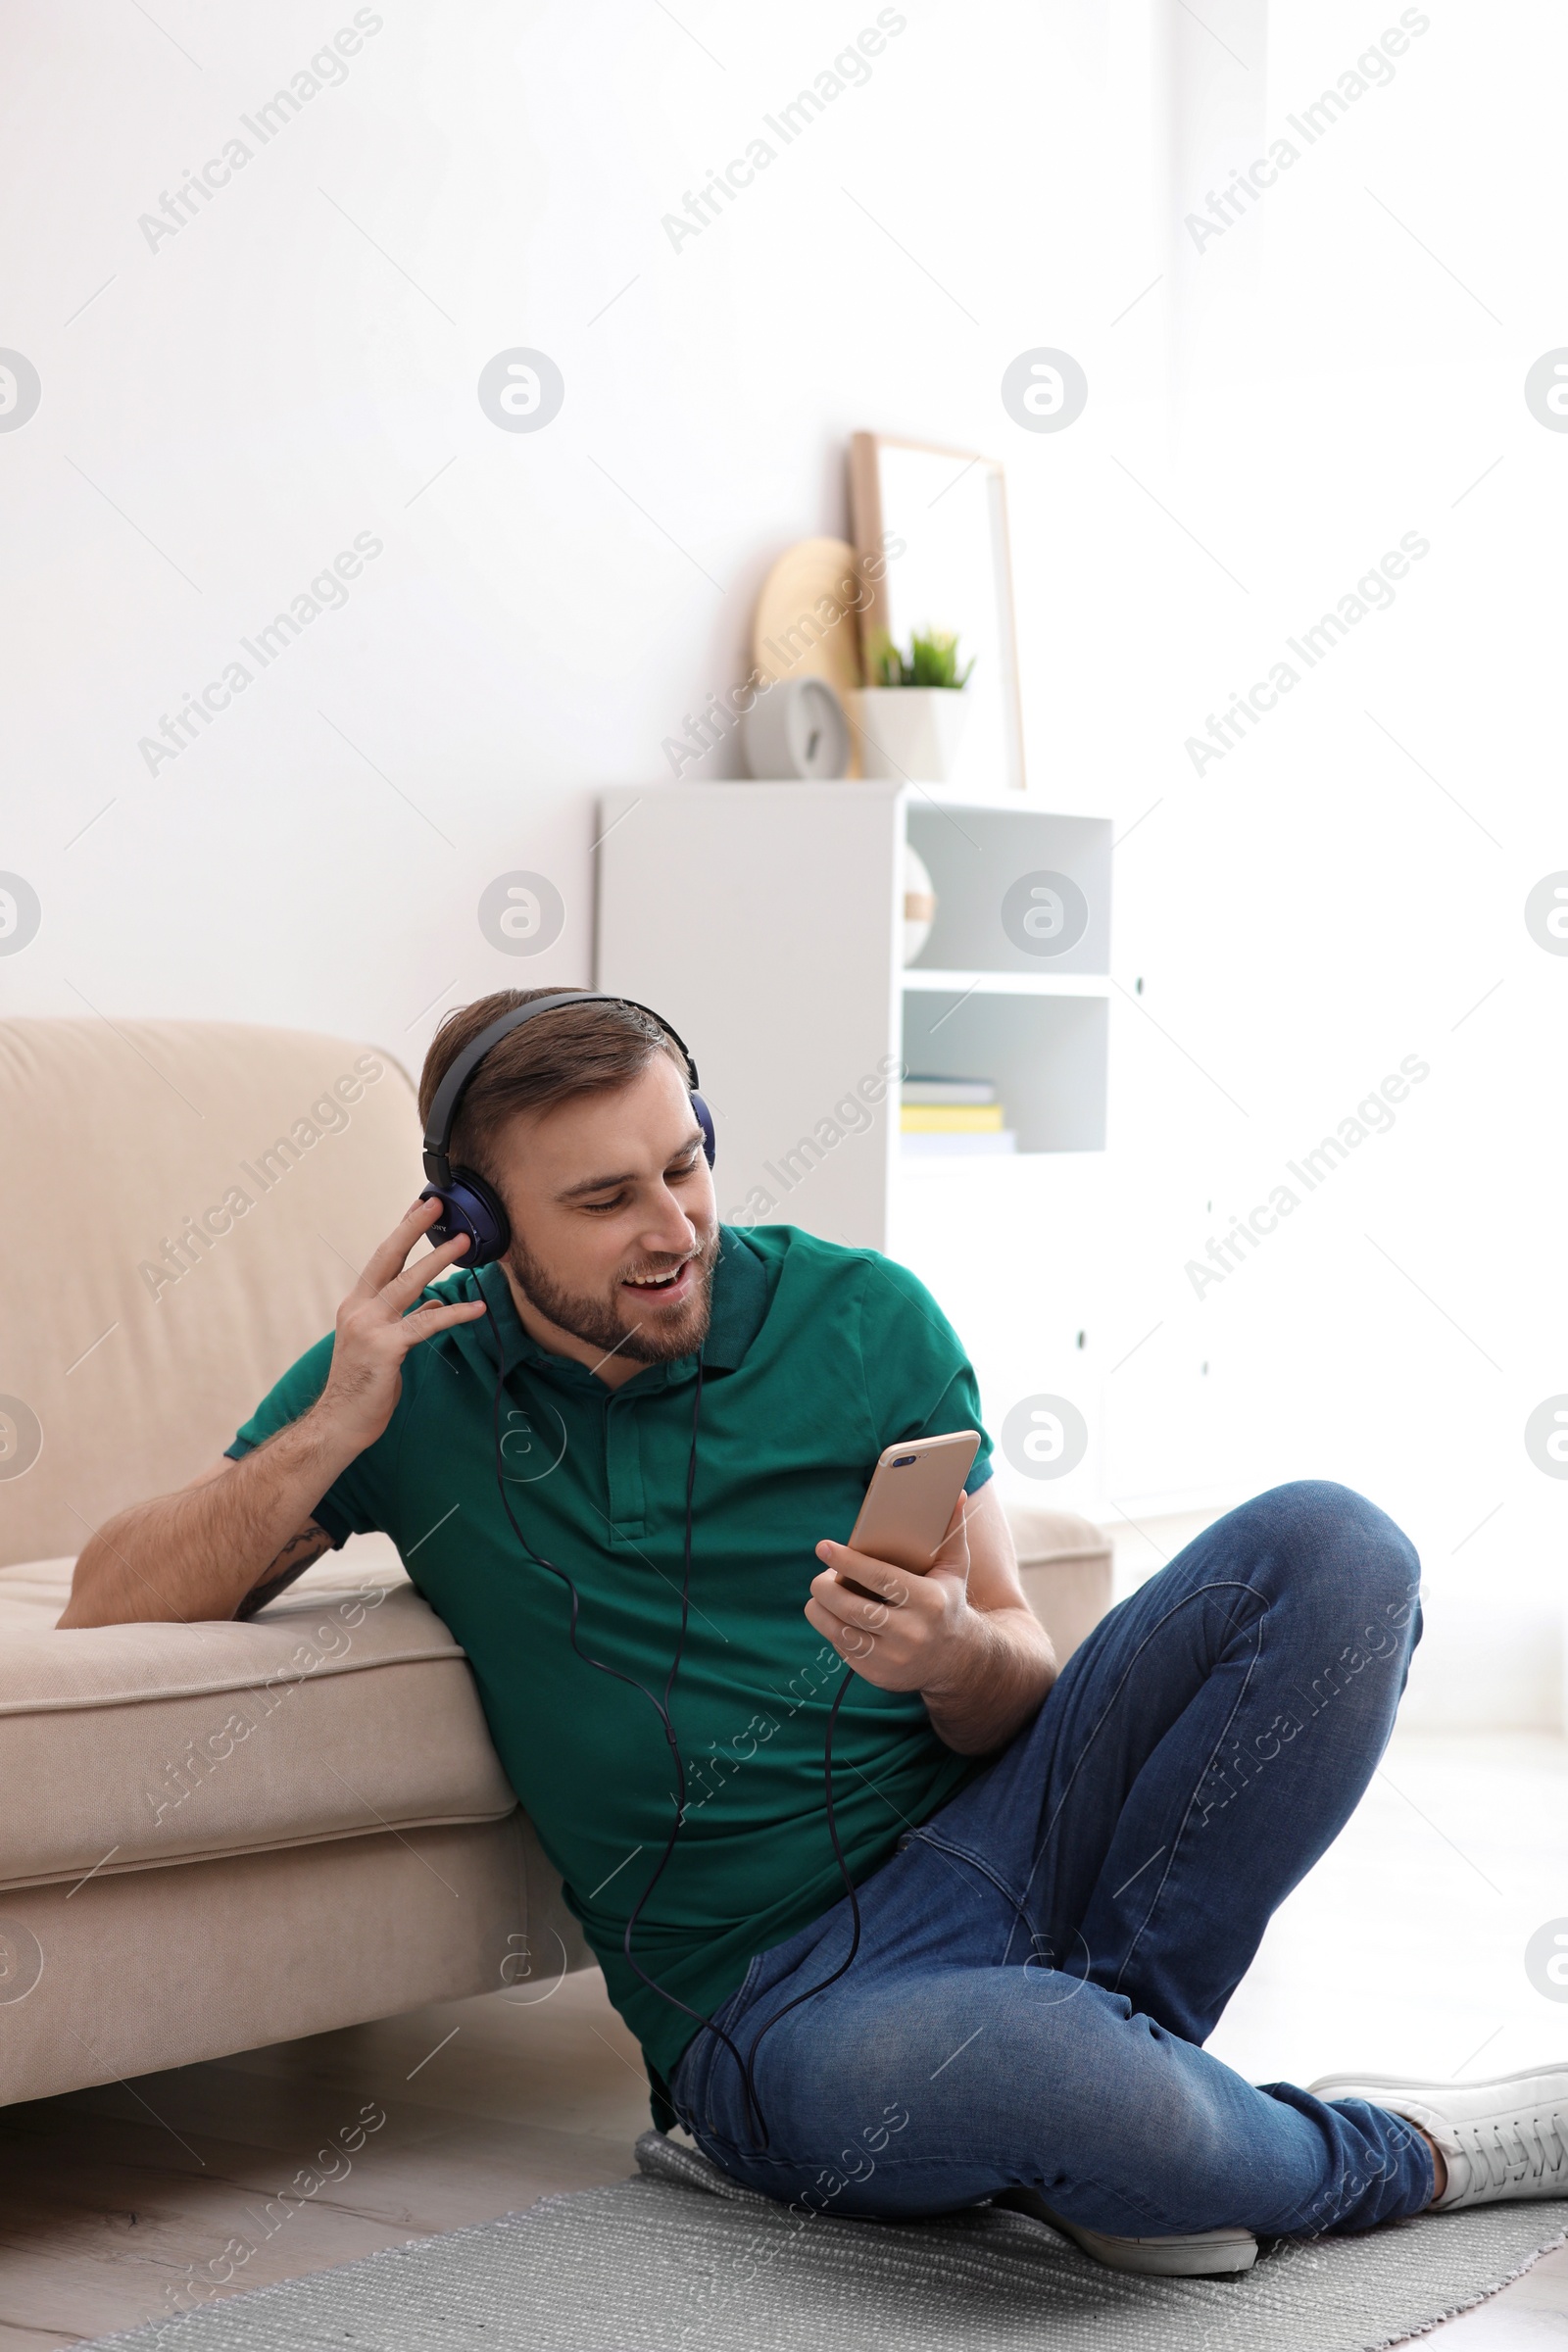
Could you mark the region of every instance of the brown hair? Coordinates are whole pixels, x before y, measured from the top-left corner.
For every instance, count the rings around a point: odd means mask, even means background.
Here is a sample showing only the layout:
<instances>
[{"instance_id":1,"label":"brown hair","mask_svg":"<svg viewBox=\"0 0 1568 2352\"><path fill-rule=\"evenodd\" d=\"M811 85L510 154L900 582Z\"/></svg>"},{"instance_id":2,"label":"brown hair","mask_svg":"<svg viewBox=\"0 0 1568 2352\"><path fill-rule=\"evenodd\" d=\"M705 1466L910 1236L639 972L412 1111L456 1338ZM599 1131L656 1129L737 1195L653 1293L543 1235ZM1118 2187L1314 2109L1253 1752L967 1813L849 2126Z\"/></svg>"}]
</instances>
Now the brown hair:
<instances>
[{"instance_id":1,"label":"brown hair","mask_svg":"<svg viewBox=\"0 0 1568 2352\"><path fill-rule=\"evenodd\" d=\"M503 1038L485 1057L463 1099L452 1137L451 1159L487 1175L485 1160L505 1123L521 1110L546 1108L570 1098L613 1091L632 1082L662 1051L686 1076L686 1064L674 1043L653 1017L631 1006L612 1001L564 1007ZM427 1123L431 1104L447 1069L484 1029L508 1011L564 991L560 985L529 990L502 990L447 1013L440 1022L424 1058L417 1098L421 1123Z\"/></svg>"}]
</instances>

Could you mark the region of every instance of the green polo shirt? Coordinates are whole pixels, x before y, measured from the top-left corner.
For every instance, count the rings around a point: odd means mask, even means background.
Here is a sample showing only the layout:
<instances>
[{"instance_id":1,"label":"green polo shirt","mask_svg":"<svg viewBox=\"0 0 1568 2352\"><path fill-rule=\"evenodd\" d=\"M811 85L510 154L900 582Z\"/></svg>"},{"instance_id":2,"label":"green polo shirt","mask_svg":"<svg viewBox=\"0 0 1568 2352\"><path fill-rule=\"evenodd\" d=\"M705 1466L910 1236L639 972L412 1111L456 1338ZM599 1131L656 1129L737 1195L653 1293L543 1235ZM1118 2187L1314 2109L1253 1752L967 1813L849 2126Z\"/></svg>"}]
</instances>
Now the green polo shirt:
<instances>
[{"instance_id":1,"label":"green polo shirt","mask_svg":"<svg viewBox=\"0 0 1568 2352\"><path fill-rule=\"evenodd\" d=\"M622 1953L624 1926L665 1844L675 1802L675 1766L655 1707L633 1688L582 1663L569 1646L567 1588L522 1549L504 1512L496 1467L497 1345L505 1368L500 1440L509 1498L530 1545L576 1582L581 1650L662 1695L679 1629L685 1489L696 1387L696 1355L645 1368L617 1390L527 1338L499 1265L440 1277L442 1296L485 1298L490 1313L422 1344L405 1360L401 1397L385 1432L335 1480L314 1514L338 1544L359 1531L390 1534L415 1585L466 1651L498 1754L653 2070L667 2080L697 2026L641 1983ZM632 1948L641 1967L686 2006L710 2016L741 1983L752 1959L825 1912L843 1893L824 1810L823 1737L828 1706L847 1670L803 1614L821 1538L847 1539L878 1453L894 1442L979 1424L976 1379L953 1329L915 1277L873 1251L832 1246L790 1226L723 1232L703 1371L687 1641L669 1711L687 1772L686 1812L672 1856L637 1922ZM917 1695L886 1692L853 1673L834 1734L834 1811L848 1866L862 1881L978 1768L941 1743ZM300 1415L321 1393L333 1347L328 1334L285 1374L228 1448L238 1458ZM967 1482L973 1491L991 1475L987 1439Z\"/></svg>"}]
</instances>

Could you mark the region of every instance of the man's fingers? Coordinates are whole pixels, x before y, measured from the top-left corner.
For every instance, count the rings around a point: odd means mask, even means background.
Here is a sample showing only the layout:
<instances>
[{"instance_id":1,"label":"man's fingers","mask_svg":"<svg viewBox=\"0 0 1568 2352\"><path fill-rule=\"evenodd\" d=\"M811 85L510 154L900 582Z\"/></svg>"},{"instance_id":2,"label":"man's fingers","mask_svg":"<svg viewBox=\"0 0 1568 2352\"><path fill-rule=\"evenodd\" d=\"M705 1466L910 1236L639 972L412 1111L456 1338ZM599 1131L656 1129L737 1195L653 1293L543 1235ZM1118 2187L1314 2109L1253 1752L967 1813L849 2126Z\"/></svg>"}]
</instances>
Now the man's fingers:
<instances>
[{"instance_id":1,"label":"man's fingers","mask_svg":"<svg viewBox=\"0 0 1568 2352\"><path fill-rule=\"evenodd\" d=\"M814 1598L807 1602L804 1613L808 1623L830 1641L839 1654L852 1661L868 1658L876 1652L874 1630L841 1621Z\"/></svg>"},{"instance_id":2,"label":"man's fingers","mask_svg":"<svg viewBox=\"0 0 1568 2352\"><path fill-rule=\"evenodd\" d=\"M454 1325L477 1319L488 1311L483 1301L463 1301L444 1305L432 1304L416 1310L403 1318L399 1328L406 1334L412 1347Z\"/></svg>"},{"instance_id":3,"label":"man's fingers","mask_svg":"<svg viewBox=\"0 0 1568 2352\"><path fill-rule=\"evenodd\" d=\"M842 1579L849 1579L879 1594L892 1605L902 1605L907 1599L910 1580L906 1571L835 1542L823 1541L816 1545L816 1555Z\"/></svg>"},{"instance_id":4,"label":"man's fingers","mask_svg":"<svg viewBox=\"0 0 1568 2352\"><path fill-rule=\"evenodd\" d=\"M463 1258L469 1249L468 1236L461 1235L416 1259L413 1264L394 1274L382 1287L378 1296L388 1306L400 1311L419 1296L420 1292L449 1267Z\"/></svg>"},{"instance_id":5,"label":"man's fingers","mask_svg":"<svg viewBox=\"0 0 1568 2352\"><path fill-rule=\"evenodd\" d=\"M849 1591L832 1572L825 1572L813 1580L810 1589L811 1598L835 1631L850 1627L874 1630L886 1624L889 1616L889 1603L879 1598L865 1598Z\"/></svg>"},{"instance_id":6,"label":"man's fingers","mask_svg":"<svg viewBox=\"0 0 1568 2352\"><path fill-rule=\"evenodd\" d=\"M413 1204L390 1236L371 1253L355 1287L358 1295L374 1296L405 1264L416 1241L441 1214L441 1203L434 1200L419 1200Z\"/></svg>"},{"instance_id":7,"label":"man's fingers","mask_svg":"<svg viewBox=\"0 0 1568 2352\"><path fill-rule=\"evenodd\" d=\"M966 1568L968 1563L967 1519L972 1500L966 1494L960 1493L943 1539L933 1556L933 1564L950 1569Z\"/></svg>"},{"instance_id":8,"label":"man's fingers","mask_svg":"<svg viewBox=\"0 0 1568 2352\"><path fill-rule=\"evenodd\" d=\"M855 1591L838 1571L825 1571L813 1580L810 1589L813 1597L837 1622L850 1627L879 1631L889 1626L895 1614L908 1609L910 1597L906 1584L886 1597L872 1592L868 1586L863 1592ZM921 1619L922 1613L917 1603L912 1613L914 1619Z\"/></svg>"}]
</instances>

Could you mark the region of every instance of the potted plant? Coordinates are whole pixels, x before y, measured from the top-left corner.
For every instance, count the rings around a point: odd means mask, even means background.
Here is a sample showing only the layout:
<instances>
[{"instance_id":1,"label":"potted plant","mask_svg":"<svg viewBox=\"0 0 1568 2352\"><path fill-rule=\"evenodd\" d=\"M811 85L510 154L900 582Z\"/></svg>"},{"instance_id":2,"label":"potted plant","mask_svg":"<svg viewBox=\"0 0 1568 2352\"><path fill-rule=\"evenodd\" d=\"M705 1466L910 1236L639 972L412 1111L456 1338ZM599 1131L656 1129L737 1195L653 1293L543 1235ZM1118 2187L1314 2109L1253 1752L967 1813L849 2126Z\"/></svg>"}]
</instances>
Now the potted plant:
<instances>
[{"instance_id":1,"label":"potted plant","mask_svg":"<svg viewBox=\"0 0 1568 2352\"><path fill-rule=\"evenodd\" d=\"M868 685L849 696L863 774L872 779L947 782L967 713L964 689L974 665L973 659L959 668L957 635L929 628L911 633L907 652L903 654L884 631L872 637L867 649Z\"/></svg>"}]
</instances>

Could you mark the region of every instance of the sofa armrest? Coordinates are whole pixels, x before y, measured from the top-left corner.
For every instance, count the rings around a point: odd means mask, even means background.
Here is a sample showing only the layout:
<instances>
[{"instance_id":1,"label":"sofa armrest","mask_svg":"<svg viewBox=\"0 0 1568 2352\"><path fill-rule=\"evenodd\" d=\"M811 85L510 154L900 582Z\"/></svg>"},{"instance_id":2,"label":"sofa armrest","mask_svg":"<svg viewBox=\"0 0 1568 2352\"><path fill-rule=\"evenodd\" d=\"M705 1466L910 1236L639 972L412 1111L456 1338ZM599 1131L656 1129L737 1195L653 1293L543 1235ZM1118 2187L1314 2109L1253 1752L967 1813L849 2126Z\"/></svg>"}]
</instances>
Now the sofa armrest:
<instances>
[{"instance_id":1,"label":"sofa armrest","mask_svg":"<svg viewBox=\"0 0 1568 2352\"><path fill-rule=\"evenodd\" d=\"M1063 1664L1110 1607L1112 1598L1112 1548L1108 1537L1080 1514L1008 1500L1004 1507L1017 1554L1021 1581L1031 1606L1052 1637L1059 1662Z\"/></svg>"}]
</instances>

